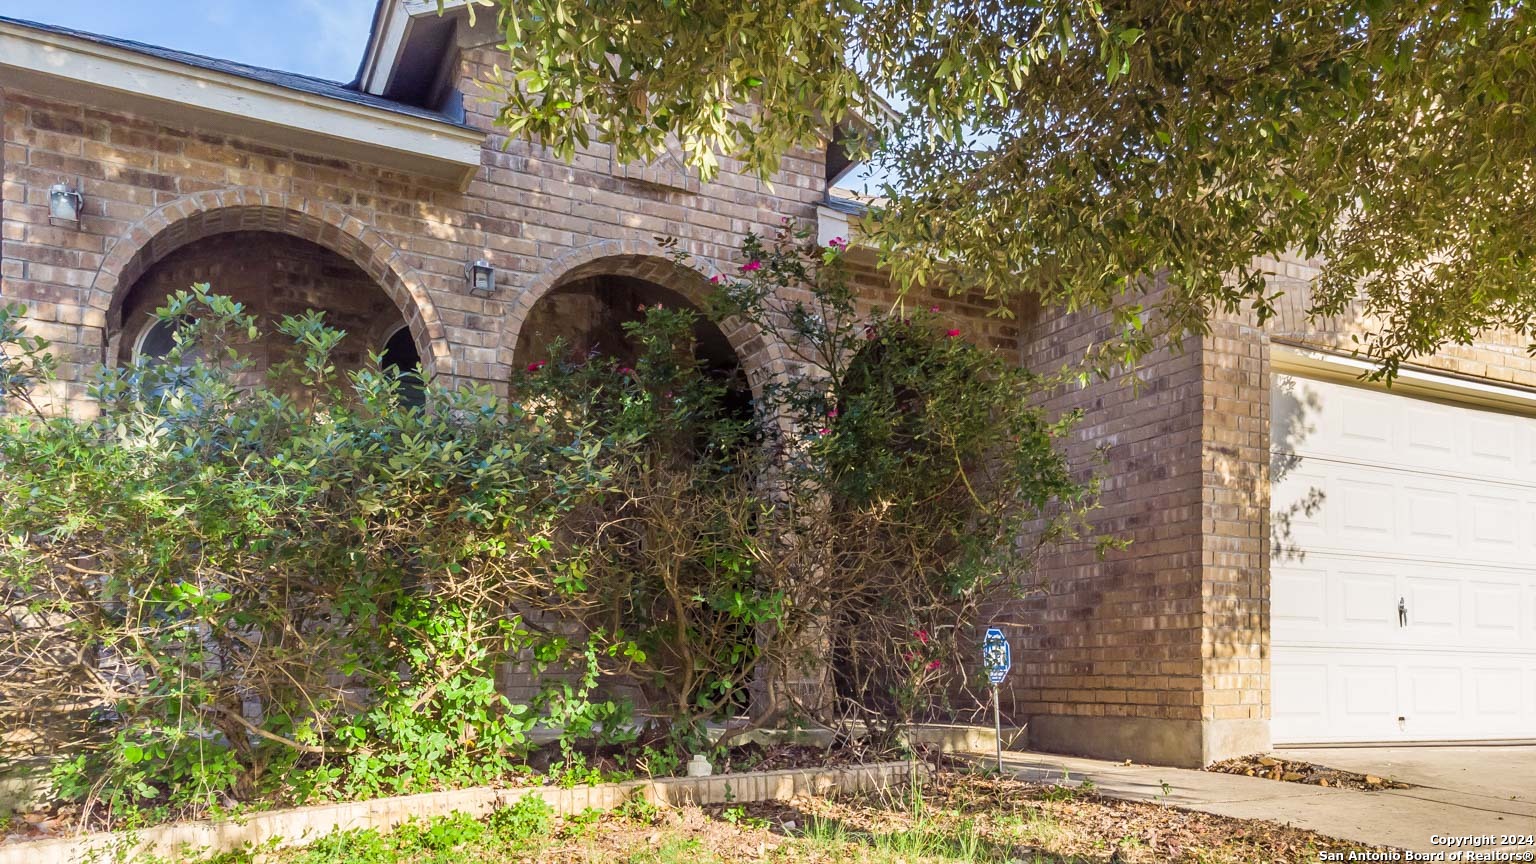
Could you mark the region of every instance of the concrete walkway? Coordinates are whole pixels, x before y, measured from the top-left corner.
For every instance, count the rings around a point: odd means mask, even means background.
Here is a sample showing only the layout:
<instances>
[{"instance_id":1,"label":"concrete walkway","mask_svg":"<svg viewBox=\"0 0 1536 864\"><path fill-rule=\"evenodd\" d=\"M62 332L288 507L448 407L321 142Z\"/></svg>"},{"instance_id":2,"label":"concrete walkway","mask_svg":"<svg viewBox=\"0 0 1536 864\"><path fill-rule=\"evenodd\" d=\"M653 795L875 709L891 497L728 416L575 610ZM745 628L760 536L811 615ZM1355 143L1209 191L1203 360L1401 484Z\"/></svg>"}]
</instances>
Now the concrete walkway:
<instances>
[{"instance_id":1,"label":"concrete walkway","mask_svg":"<svg viewBox=\"0 0 1536 864\"><path fill-rule=\"evenodd\" d=\"M1454 836L1536 834L1536 777L1525 775L1525 796L1513 790L1506 795L1457 789L1427 787L1371 792L1329 788L1193 770L1131 765L1043 753L1004 752L1004 767L1025 781L1076 784L1089 779L1100 794L1116 798L1144 801L1230 817L1273 821L1345 839L1424 852L1444 851L1449 847L1432 843L1431 835ZM1342 764L1340 759L1285 750L1284 758L1305 758L1335 768L1363 771L1359 766ZM1481 849L1532 849L1536 846L1494 844ZM1407 773L1397 772L1404 781L1413 782ZM1370 771L1387 777L1394 772Z\"/></svg>"}]
</instances>

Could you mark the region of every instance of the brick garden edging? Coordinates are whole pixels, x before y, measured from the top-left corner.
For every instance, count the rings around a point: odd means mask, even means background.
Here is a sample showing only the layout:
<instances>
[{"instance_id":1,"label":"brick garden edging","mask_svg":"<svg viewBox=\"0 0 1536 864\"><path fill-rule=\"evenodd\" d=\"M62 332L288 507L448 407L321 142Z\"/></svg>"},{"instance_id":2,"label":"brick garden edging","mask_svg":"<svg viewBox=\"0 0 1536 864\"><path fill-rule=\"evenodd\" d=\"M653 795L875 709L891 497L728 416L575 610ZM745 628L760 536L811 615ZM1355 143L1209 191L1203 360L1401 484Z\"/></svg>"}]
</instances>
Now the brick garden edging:
<instances>
[{"instance_id":1,"label":"brick garden edging","mask_svg":"<svg viewBox=\"0 0 1536 864\"><path fill-rule=\"evenodd\" d=\"M234 820L171 823L134 832L102 832L55 839L14 842L0 847L0 864L108 864L131 861L150 854L174 859L182 852L209 854L272 842L282 846L307 844L335 831L366 828L388 829L413 818L442 816L457 811L480 817L531 794L544 798L558 815L572 815L588 809L609 810L635 798L659 805L678 806L789 800L797 796L870 791L902 787L922 780L931 769L924 763L903 761L830 769L799 769L719 775L706 778L673 778L602 784L567 789L551 787L495 788L485 787L262 812Z\"/></svg>"}]
</instances>

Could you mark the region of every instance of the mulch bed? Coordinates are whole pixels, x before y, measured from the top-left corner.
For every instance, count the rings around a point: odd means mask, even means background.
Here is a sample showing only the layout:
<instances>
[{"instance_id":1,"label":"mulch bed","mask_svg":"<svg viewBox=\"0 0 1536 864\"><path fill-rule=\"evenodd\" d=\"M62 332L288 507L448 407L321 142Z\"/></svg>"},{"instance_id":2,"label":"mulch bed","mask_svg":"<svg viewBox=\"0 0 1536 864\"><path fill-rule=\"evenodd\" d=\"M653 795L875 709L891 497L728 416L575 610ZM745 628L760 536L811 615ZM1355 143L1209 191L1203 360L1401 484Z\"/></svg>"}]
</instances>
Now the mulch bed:
<instances>
[{"instance_id":1,"label":"mulch bed","mask_svg":"<svg viewBox=\"0 0 1536 864\"><path fill-rule=\"evenodd\" d=\"M1210 765L1205 770L1213 772L1258 777L1267 779L1328 787L1372 791L1412 788L1408 784L1375 775L1361 774L1298 760L1289 760L1266 754L1255 754L1230 759Z\"/></svg>"}]
</instances>

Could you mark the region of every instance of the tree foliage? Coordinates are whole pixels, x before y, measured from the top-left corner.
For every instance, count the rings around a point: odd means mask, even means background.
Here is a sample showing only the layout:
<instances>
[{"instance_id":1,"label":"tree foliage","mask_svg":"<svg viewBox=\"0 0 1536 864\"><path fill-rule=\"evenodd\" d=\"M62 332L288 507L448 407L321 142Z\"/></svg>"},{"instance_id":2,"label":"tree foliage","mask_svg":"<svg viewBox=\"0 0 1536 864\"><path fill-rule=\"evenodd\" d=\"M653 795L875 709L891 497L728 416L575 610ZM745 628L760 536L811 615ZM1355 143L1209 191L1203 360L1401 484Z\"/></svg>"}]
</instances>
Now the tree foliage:
<instances>
[{"instance_id":1,"label":"tree foliage","mask_svg":"<svg viewBox=\"0 0 1536 864\"><path fill-rule=\"evenodd\" d=\"M1536 14L1526 3L1455 0L1230 0L1182 3L1085 0L813 0L640 2L636 0L498 0L510 70L501 119L506 127L569 154L590 140L613 143L624 158L648 158L673 137L706 175L726 156L767 175L792 146L812 146L860 113L883 126L872 153L891 181L873 236L898 277L1006 297L1026 292L1062 309L1111 309L1123 328L1115 350L1135 356L1164 334L1201 333L1215 312L1249 310L1261 320L1276 315L1279 289L1259 258L1293 252L1325 260L1322 277L1299 305L1313 316L1362 315L1370 322L1363 347L1391 373L1400 361L1501 328L1527 333L1536 316L1528 238L1536 234L1531 191L1536 140ZM1157 305L1157 328L1143 329L1144 305ZM879 108L882 94L900 109L889 117Z\"/></svg>"}]
</instances>

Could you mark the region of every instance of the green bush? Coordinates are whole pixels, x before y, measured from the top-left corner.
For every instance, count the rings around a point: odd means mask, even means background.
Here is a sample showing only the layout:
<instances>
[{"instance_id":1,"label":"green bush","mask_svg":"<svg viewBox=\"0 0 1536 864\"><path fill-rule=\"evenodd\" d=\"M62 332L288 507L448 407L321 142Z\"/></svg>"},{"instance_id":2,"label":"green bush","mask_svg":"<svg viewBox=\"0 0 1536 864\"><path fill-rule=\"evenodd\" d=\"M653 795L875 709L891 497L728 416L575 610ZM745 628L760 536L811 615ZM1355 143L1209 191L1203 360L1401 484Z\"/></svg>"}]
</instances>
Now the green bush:
<instances>
[{"instance_id":1,"label":"green bush","mask_svg":"<svg viewBox=\"0 0 1536 864\"><path fill-rule=\"evenodd\" d=\"M755 536L774 542L772 555L760 555L759 580L782 585L777 638L763 642L775 681L806 677L806 670L831 670L833 680L818 688L782 687L777 696L792 709L828 723L863 722L889 744L898 726L924 714L949 717L982 704L976 655L983 619L1009 601L1041 588L1033 569L1040 550L1091 535L1086 516L1098 503L1098 484L1090 465L1071 465L1060 445L1079 415L1050 416L1041 398L1067 382L1067 370L1046 376L1016 366L1016 360L975 342L937 306L872 308L852 289L842 241L821 248L787 222L773 238L748 237L739 275L721 281L712 314L743 320L786 347L796 369L766 384L761 402L773 423L774 467L763 495L774 505L755 527ZM1119 542L1111 537L1091 540L1100 551Z\"/></svg>"},{"instance_id":2,"label":"green bush","mask_svg":"<svg viewBox=\"0 0 1536 864\"><path fill-rule=\"evenodd\" d=\"M342 335L313 314L282 321L294 355L255 378L242 346L259 334L241 306L200 287L171 299L161 316L183 324L169 361L105 371L96 392L104 410L93 420L11 414L0 419L0 565L5 569L2 726L34 731L34 749L78 754L60 766L61 790L73 797L103 796L113 805L157 805L194 810L260 796L299 801L313 794L368 795L490 780L520 762L536 712L507 700L494 688L494 663L548 641L518 615L519 573L543 571L550 537L565 514L608 486L591 431L498 404L483 392L431 389L432 411L404 402L401 377L373 367L341 376L328 357Z\"/></svg>"},{"instance_id":3,"label":"green bush","mask_svg":"<svg viewBox=\"0 0 1536 864\"><path fill-rule=\"evenodd\" d=\"M340 374L330 356L342 336L315 312L281 321L291 356L257 371L246 350L261 334L242 306L201 286L172 297L158 315L177 325L176 347L165 361L100 371L95 418L46 417L29 398L53 369L44 344L25 336L19 309L0 310L0 387L14 411L0 419L0 728L29 730L0 740L0 760L39 751L62 755L55 777L63 797L103 801L112 815L206 813L246 802L386 794L492 781L525 767L530 732L540 723L561 730L559 774L577 782L600 771L593 746L642 741L651 768L704 748L701 722L752 708L765 722L794 711L825 722L872 721L888 732L964 686L980 614L1029 587L1032 556L1042 545L1077 536L1096 489L1057 447L1074 418L1048 418L1036 397L1053 385L964 340L936 311L869 313L851 293L840 248L819 248L788 227L769 243L750 237L738 276L720 281L711 314L732 317L789 346L797 365L761 385L752 412L743 414L726 383L695 358L693 309L653 307L628 327L633 368L606 357L563 358L519 372L506 399L427 381L425 406L410 396L419 383L377 365ZM512 703L495 687L496 664L516 659L543 687L529 705ZM653 723L640 731L614 683L638 689ZM820 689L783 686L807 667L835 671Z\"/></svg>"}]
</instances>

